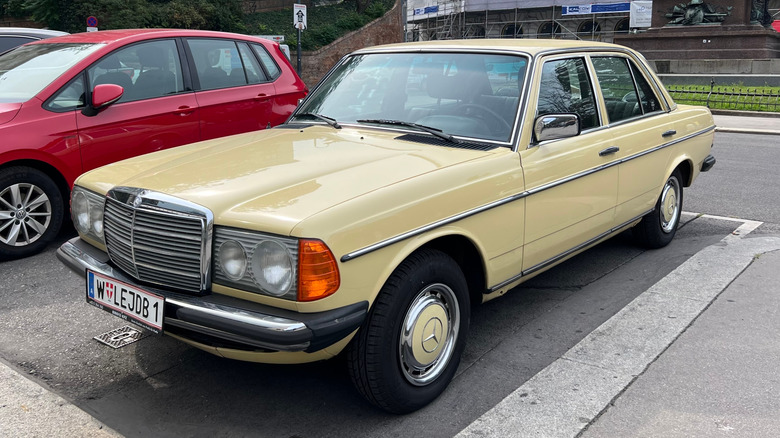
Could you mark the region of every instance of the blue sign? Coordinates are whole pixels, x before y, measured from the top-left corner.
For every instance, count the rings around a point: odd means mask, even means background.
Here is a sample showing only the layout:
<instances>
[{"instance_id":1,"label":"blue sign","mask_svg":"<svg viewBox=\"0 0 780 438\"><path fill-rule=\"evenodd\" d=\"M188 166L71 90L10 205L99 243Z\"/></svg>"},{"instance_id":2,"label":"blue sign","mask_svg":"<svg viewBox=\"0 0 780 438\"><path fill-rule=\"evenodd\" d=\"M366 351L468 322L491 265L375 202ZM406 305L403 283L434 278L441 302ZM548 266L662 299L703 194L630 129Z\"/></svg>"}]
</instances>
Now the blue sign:
<instances>
[{"instance_id":1,"label":"blue sign","mask_svg":"<svg viewBox=\"0 0 780 438\"><path fill-rule=\"evenodd\" d=\"M420 8L414 9L413 15L420 15L425 14L434 13L438 12L439 8L438 4L435 6L429 6L424 8Z\"/></svg>"},{"instance_id":2,"label":"blue sign","mask_svg":"<svg viewBox=\"0 0 780 438\"><path fill-rule=\"evenodd\" d=\"M98 23L98 22L97 18L93 16L89 16L86 21L88 27L97 27Z\"/></svg>"},{"instance_id":3,"label":"blue sign","mask_svg":"<svg viewBox=\"0 0 780 438\"><path fill-rule=\"evenodd\" d=\"M562 15L579 15L603 13L612 13L629 12L631 3L627 2L623 3L597 4L588 4L569 6L562 6Z\"/></svg>"}]
</instances>

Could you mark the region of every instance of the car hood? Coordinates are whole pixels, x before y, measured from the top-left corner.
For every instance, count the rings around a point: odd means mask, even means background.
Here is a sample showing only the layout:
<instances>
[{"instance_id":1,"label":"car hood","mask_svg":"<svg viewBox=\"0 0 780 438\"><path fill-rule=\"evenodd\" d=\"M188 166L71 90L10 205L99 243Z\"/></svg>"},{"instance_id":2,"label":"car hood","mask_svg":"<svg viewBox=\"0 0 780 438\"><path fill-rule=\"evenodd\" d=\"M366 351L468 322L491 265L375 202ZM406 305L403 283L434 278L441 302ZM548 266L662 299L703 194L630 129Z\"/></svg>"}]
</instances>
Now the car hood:
<instances>
[{"instance_id":1,"label":"car hood","mask_svg":"<svg viewBox=\"0 0 780 438\"><path fill-rule=\"evenodd\" d=\"M207 141L135 158L100 168L81 177L77 183L103 193L115 186L139 187L178 197L209 208L214 213L216 224L259 230L286 235L301 221L324 210L388 186L446 167L485 156L489 152L451 147L444 147L395 139L401 135L396 132L347 128L339 130L324 126L313 126L305 128L278 128Z\"/></svg>"},{"instance_id":2,"label":"car hood","mask_svg":"<svg viewBox=\"0 0 780 438\"><path fill-rule=\"evenodd\" d=\"M0 125L7 123L13 120L18 113L23 103L0 103Z\"/></svg>"}]
</instances>

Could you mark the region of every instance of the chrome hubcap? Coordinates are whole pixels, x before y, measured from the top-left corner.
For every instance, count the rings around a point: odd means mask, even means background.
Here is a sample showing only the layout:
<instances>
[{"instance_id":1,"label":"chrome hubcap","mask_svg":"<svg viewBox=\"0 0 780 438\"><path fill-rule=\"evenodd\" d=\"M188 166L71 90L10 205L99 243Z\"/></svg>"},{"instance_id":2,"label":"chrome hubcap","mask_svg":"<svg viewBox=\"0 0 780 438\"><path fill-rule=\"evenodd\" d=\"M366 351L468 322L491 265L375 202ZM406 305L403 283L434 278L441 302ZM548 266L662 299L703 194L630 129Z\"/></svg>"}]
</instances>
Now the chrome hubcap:
<instances>
[{"instance_id":1,"label":"chrome hubcap","mask_svg":"<svg viewBox=\"0 0 780 438\"><path fill-rule=\"evenodd\" d=\"M669 233L673 231L680 213L679 187L679 183L677 179L673 177L669 179L664 187L661 197L660 208L660 219L661 227L664 233Z\"/></svg>"},{"instance_id":2,"label":"chrome hubcap","mask_svg":"<svg viewBox=\"0 0 780 438\"><path fill-rule=\"evenodd\" d=\"M446 285L437 283L428 286L419 293L412 302L404 318L399 345L399 361L405 377L412 385L423 386L432 382L444 371L452 355L458 335L460 316L457 300L453 291Z\"/></svg>"},{"instance_id":3,"label":"chrome hubcap","mask_svg":"<svg viewBox=\"0 0 780 438\"><path fill-rule=\"evenodd\" d=\"M41 238L49 226L52 214L51 202L46 194L38 187L32 184L24 183L10 185L0 192L0 242L10 246L26 246Z\"/></svg>"}]
</instances>

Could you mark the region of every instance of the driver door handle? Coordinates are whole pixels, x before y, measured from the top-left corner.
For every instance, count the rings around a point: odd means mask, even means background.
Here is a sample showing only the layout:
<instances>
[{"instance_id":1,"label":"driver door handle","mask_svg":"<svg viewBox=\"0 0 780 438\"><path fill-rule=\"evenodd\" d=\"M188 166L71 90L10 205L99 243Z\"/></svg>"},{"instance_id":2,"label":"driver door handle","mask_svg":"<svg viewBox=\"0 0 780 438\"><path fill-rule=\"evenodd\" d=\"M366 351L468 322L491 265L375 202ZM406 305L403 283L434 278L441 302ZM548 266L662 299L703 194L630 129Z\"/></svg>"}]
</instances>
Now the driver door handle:
<instances>
[{"instance_id":1,"label":"driver door handle","mask_svg":"<svg viewBox=\"0 0 780 438\"><path fill-rule=\"evenodd\" d=\"M184 105L179 107L173 112L183 117L192 114L195 110L196 109L189 106Z\"/></svg>"},{"instance_id":2,"label":"driver door handle","mask_svg":"<svg viewBox=\"0 0 780 438\"><path fill-rule=\"evenodd\" d=\"M609 155L617 153L619 151L619 147L615 146L614 146L607 148L599 152L599 156L603 157Z\"/></svg>"},{"instance_id":3,"label":"driver door handle","mask_svg":"<svg viewBox=\"0 0 780 438\"><path fill-rule=\"evenodd\" d=\"M662 135L662 137L667 137L675 135L678 132L675 130L666 130Z\"/></svg>"}]
</instances>

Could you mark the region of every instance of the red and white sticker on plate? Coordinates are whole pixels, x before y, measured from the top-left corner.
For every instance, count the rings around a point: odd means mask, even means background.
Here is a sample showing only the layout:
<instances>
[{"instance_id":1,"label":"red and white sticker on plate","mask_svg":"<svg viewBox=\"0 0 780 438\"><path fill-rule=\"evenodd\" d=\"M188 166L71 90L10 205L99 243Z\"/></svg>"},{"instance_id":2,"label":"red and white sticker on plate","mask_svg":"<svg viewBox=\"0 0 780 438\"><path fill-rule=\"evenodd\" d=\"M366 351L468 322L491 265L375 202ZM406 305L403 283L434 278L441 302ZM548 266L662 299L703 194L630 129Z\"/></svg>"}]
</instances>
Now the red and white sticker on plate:
<instances>
[{"instance_id":1,"label":"red and white sticker on plate","mask_svg":"<svg viewBox=\"0 0 780 438\"><path fill-rule=\"evenodd\" d=\"M86 296L87 302L107 311L124 320L132 322L155 333L161 333L164 315L164 298L112 278L87 270L87 292Z\"/></svg>"}]
</instances>

